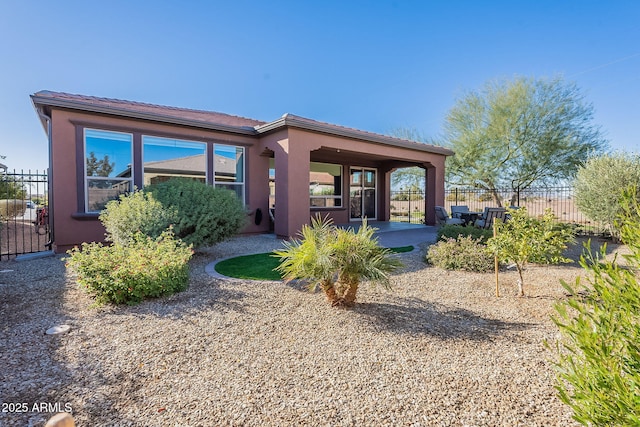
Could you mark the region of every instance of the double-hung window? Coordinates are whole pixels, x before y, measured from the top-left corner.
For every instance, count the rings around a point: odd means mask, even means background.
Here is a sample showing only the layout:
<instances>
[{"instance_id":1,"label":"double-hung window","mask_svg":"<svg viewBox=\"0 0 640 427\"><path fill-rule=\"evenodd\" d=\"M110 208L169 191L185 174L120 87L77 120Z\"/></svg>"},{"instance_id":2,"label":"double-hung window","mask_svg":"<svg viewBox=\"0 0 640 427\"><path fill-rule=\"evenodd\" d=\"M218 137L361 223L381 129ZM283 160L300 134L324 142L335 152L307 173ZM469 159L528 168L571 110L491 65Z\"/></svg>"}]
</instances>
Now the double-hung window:
<instances>
[{"instance_id":1,"label":"double-hung window","mask_svg":"<svg viewBox=\"0 0 640 427\"><path fill-rule=\"evenodd\" d=\"M84 129L84 145L85 167L84 174L85 196L85 212L97 212L102 211L108 201L116 199L122 194L132 191L133 187L132 166L133 139L132 134L91 129Z\"/></svg>"}]
</instances>

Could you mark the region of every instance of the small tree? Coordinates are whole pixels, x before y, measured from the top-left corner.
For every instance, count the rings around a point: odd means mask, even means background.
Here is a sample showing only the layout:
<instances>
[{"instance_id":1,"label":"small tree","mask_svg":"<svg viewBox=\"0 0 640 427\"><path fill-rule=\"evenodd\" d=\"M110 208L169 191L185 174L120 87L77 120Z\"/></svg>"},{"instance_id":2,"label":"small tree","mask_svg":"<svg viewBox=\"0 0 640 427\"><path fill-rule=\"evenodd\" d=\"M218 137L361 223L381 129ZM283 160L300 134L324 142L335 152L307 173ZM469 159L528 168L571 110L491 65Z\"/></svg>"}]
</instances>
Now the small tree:
<instances>
[{"instance_id":1,"label":"small tree","mask_svg":"<svg viewBox=\"0 0 640 427\"><path fill-rule=\"evenodd\" d=\"M519 276L518 283L518 296L524 296L524 272L528 263L548 263L570 262L570 260L563 257L562 252L573 238L573 234L568 227L555 224L553 212L549 209L538 219L528 215L526 208L508 209L509 221L496 223L497 233L495 237L490 238L487 242L488 249L496 255L500 261L515 263Z\"/></svg>"},{"instance_id":2,"label":"small tree","mask_svg":"<svg viewBox=\"0 0 640 427\"><path fill-rule=\"evenodd\" d=\"M285 250L275 251L275 255L281 258L281 264L276 268L287 281L299 279L309 282L310 289L314 290L319 286L325 293L329 302L334 306L354 306L358 288L363 280L389 287L389 274L401 265L389 249L381 247L374 235L375 229L368 226L365 219L356 233L353 229L339 229L333 225L331 219L317 217L312 220L311 226L305 225L300 232L301 239L295 239L290 242L285 242Z\"/></svg>"},{"instance_id":3,"label":"small tree","mask_svg":"<svg viewBox=\"0 0 640 427\"><path fill-rule=\"evenodd\" d=\"M590 219L604 223L614 237L619 238L619 233L614 226L614 222L621 209L621 201L623 189L631 185L640 186L640 154L617 153L591 157L577 172L574 184L575 201L578 208Z\"/></svg>"},{"instance_id":4,"label":"small tree","mask_svg":"<svg viewBox=\"0 0 640 427\"><path fill-rule=\"evenodd\" d=\"M631 251L631 255L624 255L626 267L619 266L616 259L610 262L603 259L606 253L606 246L602 248L600 259L589 253L581 259L581 265L589 275L589 284L585 286L578 278L574 287L562 282L570 295L569 299L555 305L558 315L552 318L562 333L562 341L557 343L558 359L556 366L558 370L557 387L561 400L574 410L574 419L584 425L607 426L640 426L640 284L637 279L640 266L640 208L636 188L624 192L617 223L623 241Z\"/></svg>"}]
</instances>

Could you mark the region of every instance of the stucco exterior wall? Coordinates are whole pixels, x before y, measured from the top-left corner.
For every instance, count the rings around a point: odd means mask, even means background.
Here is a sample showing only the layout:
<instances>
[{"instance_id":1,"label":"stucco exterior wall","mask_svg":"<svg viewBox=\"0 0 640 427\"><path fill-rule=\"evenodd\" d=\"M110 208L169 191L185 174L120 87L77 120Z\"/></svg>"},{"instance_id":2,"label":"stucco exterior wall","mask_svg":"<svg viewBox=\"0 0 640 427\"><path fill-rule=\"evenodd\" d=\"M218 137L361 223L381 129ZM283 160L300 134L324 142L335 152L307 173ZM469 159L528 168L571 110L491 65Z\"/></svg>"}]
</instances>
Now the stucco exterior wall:
<instances>
[{"instance_id":1,"label":"stucco exterior wall","mask_svg":"<svg viewBox=\"0 0 640 427\"><path fill-rule=\"evenodd\" d=\"M377 220L389 220L390 173L398 167L415 165L425 168L426 184L425 212L427 224L435 224L435 206L444 204L444 171L445 155L353 137L286 125L250 135L228 131L215 131L197 127L132 118L51 107L52 169L51 188L54 194L52 205L55 235L54 250L61 252L83 242L103 241L104 231L96 213L85 213L83 200L84 172L83 128L132 133L135 147L141 147L141 136L146 135L241 146L245 147L245 204L248 212L246 225L242 233L260 233L269 231L272 224L269 215L269 168L272 157L276 169L275 184L276 201L274 231L280 237L294 236L315 215L329 215L338 225L350 222L350 167L376 168L377 172ZM310 162L322 162L342 165L342 207L311 208L309 196ZM143 182L141 149L133 151L134 184L141 188ZM213 153L208 153L208 165L213 165Z\"/></svg>"},{"instance_id":2,"label":"stucco exterior wall","mask_svg":"<svg viewBox=\"0 0 640 427\"><path fill-rule=\"evenodd\" d=\"M52 182L54 218L55 240L54 244L56 252L62 252L83 242L103 241L105 231L96 214L85 214L79 200L78 185L83 185L83 170L84 154L81 149L82 145L82 128L89 128L176 138L198 141L214 142L245 147L245 171L246 207L251 214L247 219L247 225L243 232L254 233L268 231L268 161L264 165L264 159L257 155L255 147L257 140L251 137L143 121L57 109L51 111L52 125ZM260 225L255 224L255 210L254 206L263 206L263 218ZM257 184L266 173L267 178L264 190ZM136 182L140 187L142 182Z\"/></svg>"}]
</instances>

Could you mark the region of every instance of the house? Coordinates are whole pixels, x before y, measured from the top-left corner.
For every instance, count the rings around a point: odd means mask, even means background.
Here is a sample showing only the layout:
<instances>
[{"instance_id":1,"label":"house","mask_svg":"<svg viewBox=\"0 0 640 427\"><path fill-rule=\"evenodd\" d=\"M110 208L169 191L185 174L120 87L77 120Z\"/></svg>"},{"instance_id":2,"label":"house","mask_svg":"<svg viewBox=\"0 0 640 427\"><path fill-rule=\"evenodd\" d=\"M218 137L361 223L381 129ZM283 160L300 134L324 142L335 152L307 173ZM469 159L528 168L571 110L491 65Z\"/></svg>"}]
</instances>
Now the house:
<instances>
[{"instance_id":1,"label":"house","mask_svg":"<svg viewBox=\"0 0 640 427\"><path fill-rule=\"evenodd\" d=\"M58 253L85 241L102 241L105 231L97 217L106 202L137 187L179 176L188 176L218 187L230 189L244 202L250 219L242 233L265 233L272 228L279 237L293 236L318 213L331 216L336 223L358 222L365 218L385 221L389 219L391 172L401 167L418 166L425 170L426 186L425 211L427 224L435 224L435 205L443 205L445 159L454 153L448 149L321 122L289 114L270 122L266 122L220 113L40 90L31 99L48 137L50 153L50 212L54 233L54 247ZM274 223L270 224L269 209L273 209Z\"/></svg>"}]
</instances>

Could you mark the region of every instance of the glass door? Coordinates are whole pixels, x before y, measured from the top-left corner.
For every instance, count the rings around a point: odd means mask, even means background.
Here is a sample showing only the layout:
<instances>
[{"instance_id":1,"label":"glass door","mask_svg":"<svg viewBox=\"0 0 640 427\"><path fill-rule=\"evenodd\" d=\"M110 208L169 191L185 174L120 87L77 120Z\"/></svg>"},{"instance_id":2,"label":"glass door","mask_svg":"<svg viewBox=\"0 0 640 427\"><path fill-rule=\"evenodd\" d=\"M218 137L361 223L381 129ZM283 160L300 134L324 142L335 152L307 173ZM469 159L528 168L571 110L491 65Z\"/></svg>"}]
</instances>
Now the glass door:
<instances>
[{"instance_id":1,"label":"glass door","mask_svg":"<svg viewBox=\"0 0 640 427\"><path fill-rule=\"evenodd\" d=\"M376 208L376 200L377 196L376 189L376 177L377 173L375 169L359 168L351 168L350 173L350 218L354 221L361 220L366 217L369 220L375 220L377 215Z\"/></svg>"}]
</instances>

